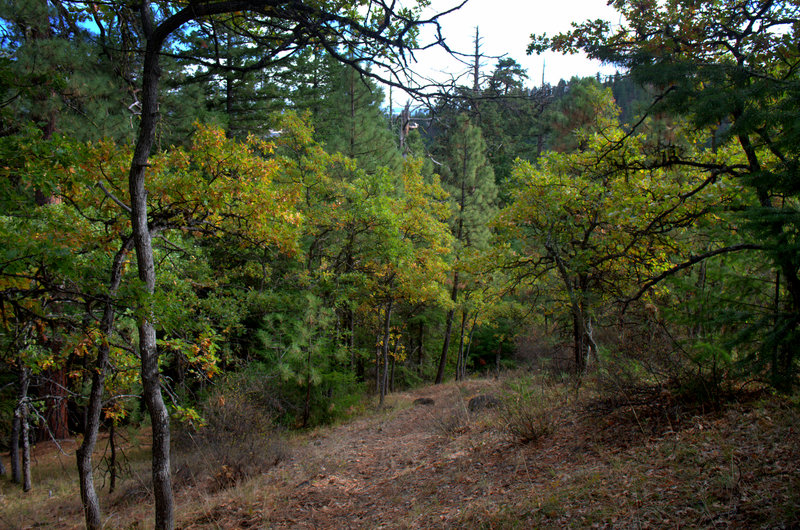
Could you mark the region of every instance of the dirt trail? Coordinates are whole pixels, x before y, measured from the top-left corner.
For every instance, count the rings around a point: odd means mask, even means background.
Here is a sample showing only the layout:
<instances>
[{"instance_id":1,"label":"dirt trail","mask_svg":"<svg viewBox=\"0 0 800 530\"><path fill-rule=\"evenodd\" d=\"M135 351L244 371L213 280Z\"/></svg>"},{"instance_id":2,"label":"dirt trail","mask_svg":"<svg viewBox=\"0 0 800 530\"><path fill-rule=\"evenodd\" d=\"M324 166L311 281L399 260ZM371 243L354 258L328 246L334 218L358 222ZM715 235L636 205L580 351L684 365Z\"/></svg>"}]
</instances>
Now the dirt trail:
<instances>
[{"instance_id":1,"label":"dirt trail","mask_svg":"<svg viewBox=\"0 0 800 530\"><path fill-rule=\"evenodd\" d=\"M235 527L351 528L448 526L448 521L459 515L459 506L486 493L487 485L480 481L480 466L468 455L481 447L462 447L458 435L466 429L476 428L475 415L471 419L466 407L469 399L477 394L494 392L493 380L476 380L458 384L446 384L391 396L392 408L384 413L362 418L350 423L309 435L302 445L292 448L290 457L258 481L262 486L258 501L246 506L238 502L218 504L213 511L184 524L186 529L206 526ZM420 397L432 398L435 404L413 406L413 400Z\"/></svg>"},{"instance_id":2,"label":"dirt trail","mask_svg":"<svg viewBox=\"0 0 800 530\"><path fill-rule=\"evenodd\" d=\"M183 528L528 528L538 527L633 528L719 527L732 528L800 528L800 447L797 443L800 421L797 406L784 402L730 404L723 409L706 413L691 407L671 419L663 415L675 404L667 398L637 407L613 407L598 415L587 415L586 403L601 404L605 401L568 402L573 391L565 387L560 394L538 394L540 408L544 407L551 430L538 441L524 445L513 444L501 428L502 418L493 411L468 413L467 400L478 394L503 392L493 380L475 380L436 386L390 396L394 409L296 439L290 458L261 477L206 502L203 514L181 518ZM513 421L520 425L535 406L531 401ZM411 406L418 396L435 399L434 406Z\"/></svg>"}]
</instances>

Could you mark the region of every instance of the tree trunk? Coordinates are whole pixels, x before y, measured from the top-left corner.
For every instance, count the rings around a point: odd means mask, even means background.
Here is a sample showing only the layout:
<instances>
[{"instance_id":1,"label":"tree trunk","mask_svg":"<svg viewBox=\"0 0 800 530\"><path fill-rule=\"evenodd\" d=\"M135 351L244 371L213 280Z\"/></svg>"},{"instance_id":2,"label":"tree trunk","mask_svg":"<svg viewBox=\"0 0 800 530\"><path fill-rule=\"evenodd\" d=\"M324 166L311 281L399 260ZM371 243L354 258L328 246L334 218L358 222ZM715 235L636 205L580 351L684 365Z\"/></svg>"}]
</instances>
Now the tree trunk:
<instances>
[{"instance_id":1,"label":"tree trunk","mask_svg":"<svg viewBox=\"0 0 800 530\"><path fill-rule=\"evenodd\" d=\"M308 348L307 356L306 377L306 388L302 421L302 428L307 428L310 417L311 386L311 348Z\"/></svg>"},{"instance_id":2,"label":"tree trunk","mask_svg":"<svg viewBox=\"0 0 800 530\"><path fill-rule=\"evenodd\" d=\"M478 316L478 312L476 311L472 322L468 336L467 345L464 356L464 371L463 378L467 377L466 376L466 363L469 358L471 347L477 320Z\"/></svg>"},{"instance_id":3,"label":"tree trunk","mask_svg":"<svg viewBox=\"0 0 800 530\"><path fill-rule=\"evenodd\" d=\"M355 347L355 322L354 313L351 308L347 308L346 312L347 318L347 347L350 354L350 359L351 369L357 372L357 363Z\"/></svg>"},{"instance_id":4,"label":"tree trunk","mask_svg":"<svg viewBox=\"0 0 800 530\"><path fill-rule=\"evenodd\" d=\"M463 366L465 362L464 355L464 344L467 315L466 310L463 310L460 328L459 344L455 377L456 381L461 381L464 377L464 370Z\"/></svg>"},{"instance_id":5,"label":"tree trunk","mask_svg":"<svg viewBox=\"0 0 800 530\"><path fill-rule=\"evenodd\" d=\"M153 294L155 287L155 271L151 236L147 220L147 193L145 189L145 174L154 140L158 113L158 90L160 74L158 54L165 38L169 33L169 28L161 28L161 34L154 38L149 5L146 1L141 6L141 18L145 34L148 38L143 65L142 86L142 111L140 125L129 175L133 236L136 252L139 277L145 286L148 296ZM170 433L169 416L161 394L156 333L153 323L154 315L143 312L138 318L139 348L144 400L151 420L152 430L152 475L155 504L155 527L161 530L171 530L174 526L174 512L170 470Z\"/></svg>"},{"instance_id":6,"label":"tree trunk","mask_svg":"<svg viewBox=\"0 0 800 530\"><path fill-rule=\"evenodd\" d=\"M387 304L385 312L382 347L381 349L382 355L382 365L383 363L382 377L380 377L380 389L379 406L383 408L387 391L388 375L388 360L389 344L391 317L392 313L393 302L391 299Z\"/></svg>"},{"instance_id":7,"label":"tree trunk","mask_svg":"<svg viewBox=\"0 0 800 530\"><path fill-rule=\"evenodd\" d=\"M422 371L424 359L424 324L421 320L419 324L418 345L418 362L417 360L418 368L418 373L421 373Z\"/></svg>"},{"instance_id":8,"label":"tree trunk","mask_svg":"<svg viewBox=\"0 0 800 530\"><path fill-rule=\"evenodd\" d=\"M61 440L69 438L67 400L68 396L67 387L67 372L66 367L53 370L48 370L43 374L44 388L44 394L48 396L45 401L44 422L38 431L38 441L45 441L50 439Z\"/></svg>"},{"instance_id":9,"label":"tree trunk","mask_svg":"<svg viewBox=\"0 0 800 530\"><path fill-rule=\"evenodd\" d=\"M389 392L392 393L394 392L395 364L396 366L396 350L391 359L390 373L389 382Z\"/></svg>"},{"instance_id":10,"label":"tree trunk","mask_svg":"<svg viewBox=\"0 0 800 530\"><path fill-rule=\"evenodd\" d=\"M786 258L780 262L782 274L788 295L787 305L788 313L794 321L791 325L793 330L797 328L800 312L800 277L798 277L798 263L790 258ZM781 391L786 392L791 392L794 380L793 373L794 360L797 354L797 349L796 344L789 343L784 339L782 346L781 363L782 372L776 388Z\"/></svg>"},{"instance_id":11,"label":"tree trunk","mask_svg":"<svg viewBox=\"0 0 800 530\"><path fill-rule=\"evenodd\" d=\"M443 346L436 377L435 384L441 384L443 381L452 330L452 326L455 309L453 307L448 313L446 323L446 327ZM458 293L458 286L459 274L457 269L454 273L453 286L451 293L451 300L455 303Z\"/></svg>"},{"instance_id":12,"label":"tree trunk","mask_svg":"<svg viewBox=\"0 0 800 530\"><path fill-rule=\"evenodd\" d=\"M444 341L436 378L435 384L441 384L443 380L446 364L446 360L450 344L450 340L452 329L452 325L455 308L448 311ZM463 219L466 197L466 161L467 157L465 152L463 157L463 161L459 209L459 216L456 234L456 241L461 241L463 235L464 225L464 219ZM459 272L458 267L459 257L457 254L455 262L455 267L453 279L453 284L451 292L451 299L454 305L457 300L458 292ZM463 149L466 149L466 141Z\"/></svg>"},{"instance_id":13,"label":"tree trunk","mask_svg":"<svg viewBox=\"0 0 800 530\"><path fill-rule=\"evenodd\" d=\"M352 68L347 68L348 73L350 106L349 135L349 150L348 157L355 159L356 155L355 149L356 131L356 118L355 77L355 70Z\"/></svg>"},{"instance_id":14,"label":"tree trunk","mask_svg":"<svg viewBox=\"0 0 800 530\"><path fill-rule=\"evenodd\" d=\"M91 530L102 528L102 522L99 501L94 486L92 470L92 455L96 444L100 423L104 382L109 364L110 347L109 343L113 332L115 319L114 298L121 282L124 264L133 244L132 238L127 238L114 258L111 271L108 293L105 300L102 319L102 329L104 337L100 344L92 375L92 383L84 421L84 436L81 445L76 452L80 491L83 507L86 527ZM115 476L114 449L112 437L112 492Z\"/></svg>"},{"instance_id":15,"label":"tree trunk","mask_svg":"<svg viewBox=\"0 0 800 530\"><path fill-rule=\"evenodd\" d=\"M10 464L12 480L15 483L20 484L22 480L20 461L20 454L19 450L20 444L20 438L21 424L19 415L17 412L17 407L15 407L13 416L9 442L10 450Z\"/></svg>"},{"instance_id":16,"label":"tree trunk","mask_svg":"<svg viewBox=\"0 0 800 530\"><path fill-rule=\"evenodd\" d=\"M584 338L585 334L583 328L583 319L577 310L573 310L573 335L574 349L573 353L574 371L576 375L581 375L584 370L584 345L585 347Z\"/></svg>"},{"instance_id":17,"label":"tree trunk","mask_svg":"<svg viewBox=\"0 0 800 530\"><path fill-rule=\"evenodd\" d=\"M381 375L381 356L382 348L380 331L376 338L375 357L375 388L376 392L380 395L381 383L382 378Z\"/></svg>"},{"instance_id":18,"label":"tree trunk","mask_svg":"<svg viewBox=\"0 0 800 530\"><path fill-rule=\"evenodd\" d=\"M26 367L22 367L19 373L19 398L16 415L18 415L19 419L22 448L22 477L23 491L27 492L32 489L31 478L30 443L30 437L28 419L28 396L27 396L30 377L30 370Z\"/></svg>"},{"instance_id":19,"label":"tree trunk","mask_svg":"<svg viewBox=\"0 0 800 530\"><path fill-rule=\"evenodd\" d=\"M115 423L113 420L109 430L109 437L110 455L109 466L110 479L109 492L110 494L114 492L116 488L117 469L116 448Z\"/></svg>"}]
</instances>

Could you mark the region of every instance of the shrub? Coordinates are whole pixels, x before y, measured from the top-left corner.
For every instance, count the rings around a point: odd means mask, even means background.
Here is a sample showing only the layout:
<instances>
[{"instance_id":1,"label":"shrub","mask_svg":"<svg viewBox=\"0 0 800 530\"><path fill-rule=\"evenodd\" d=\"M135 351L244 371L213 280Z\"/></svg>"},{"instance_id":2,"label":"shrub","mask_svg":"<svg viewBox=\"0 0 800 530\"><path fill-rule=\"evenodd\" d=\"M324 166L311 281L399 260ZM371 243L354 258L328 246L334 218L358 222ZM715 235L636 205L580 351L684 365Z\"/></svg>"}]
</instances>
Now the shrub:
<instances>
[{"instance_id":1,"label":"shrub","mask_svg":"<svg viewBox=\"0 0 800 530\"><path fill-rule=\"evenodd\" d=\"M501 405L498 409L502 429L516 442L522 444L536 442L554 432L561 407L568 402L568 387L562 384L552 384L541 378L520 378L506 383L507 387L503 396Z\"/></svg>"},{"instance_id":2,"label":"shrub","mask_svg":"<svg viewBox=\"0 0 800 530\"><path fill-rule=\"evenodd\" d=\"M214 491L230 487L275 465L285 456L285 447L282 437L275 427L273 419L281 405L271 397L269 381L242 374L238 374L227 378L216 386L200 409L201 424L180 430L175 438L176 460L175 470L176 482L205 483Z\"/></svg>"}]
</instances>

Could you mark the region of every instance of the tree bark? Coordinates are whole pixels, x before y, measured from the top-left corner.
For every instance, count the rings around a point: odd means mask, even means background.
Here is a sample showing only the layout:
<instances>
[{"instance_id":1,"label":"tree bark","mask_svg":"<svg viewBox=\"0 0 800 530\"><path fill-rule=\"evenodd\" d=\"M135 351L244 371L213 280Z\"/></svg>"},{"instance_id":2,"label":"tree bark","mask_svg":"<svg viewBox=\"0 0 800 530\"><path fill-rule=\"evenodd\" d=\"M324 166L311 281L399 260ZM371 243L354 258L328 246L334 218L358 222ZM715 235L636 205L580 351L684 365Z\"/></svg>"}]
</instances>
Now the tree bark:
<instances>
[{"instance_id":1,"label":"tree bark","mask_svg":"<svg viewBox=\"0 0 800 530\"><path fill-rule=\"evenodd\" d=\"M105 377L108 369L110 350L109 342L113 332L115 317L114 298L121 282L124 264L133 244L133 240L128 238L115 256L112 265L109 289L105 301L102 319L102 330L105 336L100 345L92 374L91 388L85 416L83 441L76 452L80 491L83 507L86 527L91 530L102 528L102 522L99 502L94 485L92 471L92 456L96 443L99 429ZM112 471L112 485L114 477L114 471Z\"/></svg>"},{"instance_id":2,"label":"tree bark","mask_svg":"<svg viewBox=\"0 0 800 530\"><path fill-rule=\"evenodd\" d=\"M109 464L110 482L109 487L109 492L110 494L114 492L116 488L117 469L116 448L115 425L113 420L110 425L109 434L110 457Z\"/></svg>"},{"instance_id":3,"label":"tree bark","mask_svg":"<svg viewBox=\"0 0 800 530\"><path fill-rule=\"evenodd\" d=\"M379 406L383 408L387 391L388 375L388 355L389 347L390 327L393 304L391 299L387 304L385 312L382 348L381 347L383 369L382 370L382 377L380 377L380 389Z\"/></svg>"},{"instance_id":4,"label":"tree bark","mask_svg":"<svg viewBox=\"0 0 800 530\"><path fill-rule=\"evenodd\" d=\"M158 55L164 39L172 30L168 27L159 27L161 33L154 38L149 4L145 2L141 7L141 16L143 27L148 39L143 65L142 86L142 110L140 124L129 175L133 237L136 253L139 277L144 284L149 295L153 294L155 287L155 269L151 236L147 220L147 193L144 186L146 170L154 140L158 114L158 91L160 72ZM161 530L171 530L174 526L174 512L170 470L170 433L169 416L161 394L156 333L150 308L139 307L141 312L138 318L139 349L144 400L151 420L152 430L152 475L155 504L155 527Z\"/></svg>"},{"instance_id":5,"label":"tree bark","mask_svg":"<svg viewBox=\"0 0 800 530\"><path fill-rule=\"evenodd\" d=\"M466 378L466 363L469 357L470 352L473 338L478 316L478 311L476 311L472 321L468 335L467 342L467 346L464 355L464 367L463 378Z\"/></svg>"},{"instance_id":6,"label":"tree bark","mask_svg":"<svg viewBox=\"0 0 800 530\"><path fill-rule=\"evenodd\" d=\"M22 463L21 461L23 491L27 492L32 489L31 476L30 447L30 437L28 421L28 411L27 396L30 377L30 370L26 367L21 367L19 374L19 398L15 414L19 419L21 443L22 447Z\"/></svg>"},{"instance_id":7,"label":"tree bark","mask_svg":"<svg viewBox=\"0 0 800 530\"><path fill-rule=\"evenodd\" d=\"M417 360L418 368L418 373L422 373L423 363L425 358L424 353L424 322L420 321L419 323L418 344L418 362Z\"/></svg>"},{"instance_id":8,"label":"tree bark","mask_svg":"<svg viewBox=\"0 0 800 530\"><path fill-rule=\"evenodd\" d=\"M452 326L455 308L448 311L446 323L446 327L443 345L436 377L435 384L441 384L443 381L446 365L448 351L449 349L452 330ZM457 269L454 273L453 285L451 293L451 299L455 304L458 294L458 287L459 273Z\"/></svg>"},{"instance_id":9,"label":"tree bark","mask_svg":"<svg viewBox=\"0 0 800 530\"><path fill-rule=\"evenodd\" d=\"M464 344L467 315L467 311L463 309L460 329L459 346L457 360L455 377L458 382L464 379L464 370L463 366L465 362L464 355Z\"/></svg>"},{"instance_id":10,"label":"tree bark","mask_svg":"<svg viewBox=\"0 0 800 530\"><path fill-rule=\"evenodd\" d=\"M48 370L43 374L44 386L44 394L48 396L45 401L45 421L39 430L38 441L45 441L49 439L62 440L69 437L67 399L67 372L66 367L53 370Z\"/></svg>"},{"instance_id":11,"label":"tree bark","mask_svg":"<svg viewBox=\"0 0 800 530\"><path fill-rule=\"evenodd\" d=\"M19 450L21 425L20 419L15 406L15 410L13 416L9 442L10 450L10 464L12 481L17 484L22 483L22 478L20 462L20 454Z\"/></svg>"},{"instance_id":12,"label":"tree bark","mask_svg":"<svg viewBox=\"0 0 800 530\"><path fill-rule=\"evenodd\" d=\"M305 385L306 383L304 406L302 420L302 428L307 428L310 417L311 386L311 360L312 362L311 348L309 347L307 351L306 370L306 378Z\"/></svg>"}]
</instances>

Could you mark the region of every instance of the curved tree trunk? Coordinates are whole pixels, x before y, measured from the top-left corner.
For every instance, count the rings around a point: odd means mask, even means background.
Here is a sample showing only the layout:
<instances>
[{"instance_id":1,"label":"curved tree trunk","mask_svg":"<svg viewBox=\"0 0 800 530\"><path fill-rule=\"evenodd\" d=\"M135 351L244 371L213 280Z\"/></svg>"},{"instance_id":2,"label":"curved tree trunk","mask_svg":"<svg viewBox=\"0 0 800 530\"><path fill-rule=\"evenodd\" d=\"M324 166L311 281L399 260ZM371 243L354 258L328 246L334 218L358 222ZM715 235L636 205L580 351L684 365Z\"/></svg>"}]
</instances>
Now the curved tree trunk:
<instances>
[{"instance_id":1,"label":"curved tree trunk","mask_svg":"<svg viewBox=\"0 0 800 530\"><path fill-rule=\"evenodd\" d=\"M147 215L147 193L145 189L145 176L151 150L154 142L156 125L158 118L158 89L160 76L159 53L168 28L162 28L163 35L154 37L149 6L146 2L141 5L142 23L148 41L144 59L142 81L142 109L140 125L129 175L129 186L131 201L133 237L136 253L139 277L150 295L155 291L155 270L152 243ZM161 530L171 530L174 526L174 513L170 469L170 431L169 416L161 394L156 333L153 323L153 315L143 312L139 317L138 328L143 396L152 423L152 475L155 504L155 527Z\"/></svg>"},{"instance_id":2,"label":"curved tree trunk","mask_svg":"<svg viewBox=\"0 0 800 530\"><path fill-rule=\"evenodd\" d=\"M84 438L76 453L81 499L83 504L86 527L91 530L102 528L102 522L99 501L94 485L92 471L92 454L96 444L100 423L104 382L108 367L110 349L109 344L110 338L113 332L115 315L113 298L118 290L121 281L124 262L131 249L133 242L129 237L115 256L112 267L109 291L105 302L102 320L102 329L105 337L100 346L92 375L91 389L85 417Z\"/></svg>"}]
</instances>

